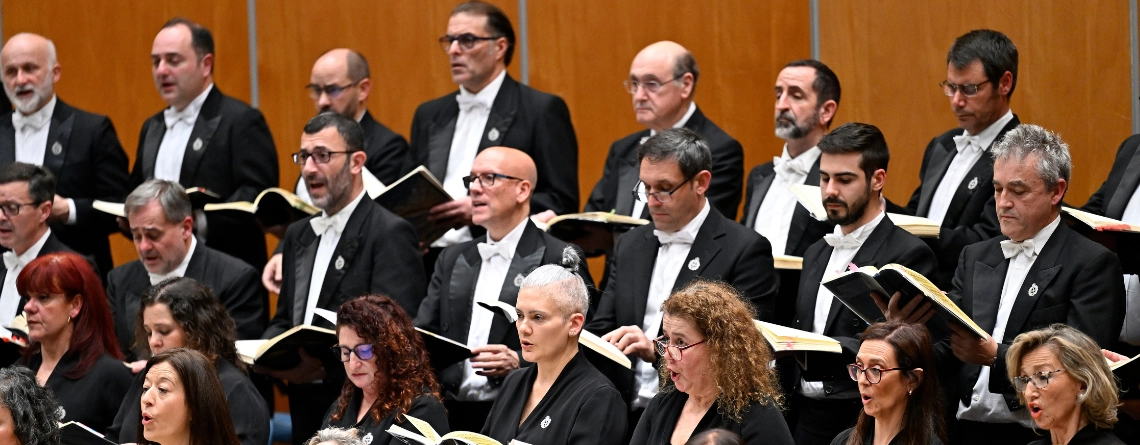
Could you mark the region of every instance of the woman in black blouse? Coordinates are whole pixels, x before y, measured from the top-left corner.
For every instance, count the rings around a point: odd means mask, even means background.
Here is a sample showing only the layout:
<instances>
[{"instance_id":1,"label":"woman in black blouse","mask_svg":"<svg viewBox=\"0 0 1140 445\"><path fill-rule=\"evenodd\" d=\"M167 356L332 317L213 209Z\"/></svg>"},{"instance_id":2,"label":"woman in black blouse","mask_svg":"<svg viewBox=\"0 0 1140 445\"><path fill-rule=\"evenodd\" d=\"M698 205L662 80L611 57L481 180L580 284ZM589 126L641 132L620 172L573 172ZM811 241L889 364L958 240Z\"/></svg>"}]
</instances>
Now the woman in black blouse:
<instances>
[{"instance_id":1,"label":"woman in black blouse","mask_svg":"<svg viewBox=\"0 0 1140 445\"><path fill-rule=\"evenodd\" d=\"M768 365L772 358L771 349L753 323L754 312L739 293L729 284L698 279L671 295L663 305L662 337L655 340L656 348L663 361L659 368L666 384L647 406L633 434L631 445L683 444L693 435L709 429L722 428L737 433L749 444L792 444L793 440L779 406L783 398L774 371Z\"/></svg>"},{"instance_id":2,"label":"woman in black blouse","mask_svg":"<svg viewBox=\"0 0 1140 445\"><path fill-rule=\"evenodd\" d=\"M33 260L18 275L16 283L19 295L28 299L24 309L28 323L28 332L31 342L21 362L35 372L38 383L52 390L62 409L61 423L75 421L101 432L109 426L132 380L129 370L123 362L114 332L109 306L100 280L84 258L74 253L52 253Z\"/></svg>"}]
</instances>

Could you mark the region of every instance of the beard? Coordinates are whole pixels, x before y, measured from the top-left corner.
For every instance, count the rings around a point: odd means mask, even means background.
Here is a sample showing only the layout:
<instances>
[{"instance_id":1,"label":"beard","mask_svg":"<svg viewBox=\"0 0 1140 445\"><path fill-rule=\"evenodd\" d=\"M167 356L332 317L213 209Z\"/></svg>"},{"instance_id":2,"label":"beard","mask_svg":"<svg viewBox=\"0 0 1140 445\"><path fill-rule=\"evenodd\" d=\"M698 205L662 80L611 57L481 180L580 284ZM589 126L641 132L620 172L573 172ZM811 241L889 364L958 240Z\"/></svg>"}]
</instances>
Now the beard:
<instances>
[{"instance_id":1,"label":"beard","mask_svg":"<svg viewBox=\"0 0 1140 445\"><path fill-rule=\"evenodd\" d=\"M323 178L325 183L326 193L320 197L310 195L313 205L327 212L329 209L347 204L346 200L349 196L353 182L350 174L351 164L347 159L342 168L335 176Z\"/></svg>"},{"instance_id":2,"label":"beard","mask_svg":"<svg viewBox=\"0 0 1140 445\"><path fill-rule=\"evenodd\" d=\"M859 220L864 214L869 202L869 195L863 195L850 204L837 197L831 197L825 198L823 202L825 206L828 204L839 204L844 206L845 212L841 214L839 210L827 209L827 222L834 224L844 226L852 224Z\"/></svg>"},{"instance_id":3,"label":"beard","mask_svg":"<svg viewBox=\"0 0 1140 445\"><path fill-rule=\"evenodd\" d=\"M790 110L782 112L775 118L775 135L780 138L786 140L800 139L807 135L812 129L812 123L818 121L819 117L819 110L817 109L812 114L806 122L798 122Z\"/></svg>"},{"instance_id":4,"label":"beard","mask_svg":"<svg viewBox=\"0 0 1140 445\"><path fill-rule=\"evenodd\" d=\"M40 109L51 97L51 92L49 88L38 88L32 84L28 84L11 90L5 85L4 89L6 95L16 110L24 114L30 114ZM16 94L29 91L33 93L30 97L22 100Z\"/></svg>"}]
</instances>

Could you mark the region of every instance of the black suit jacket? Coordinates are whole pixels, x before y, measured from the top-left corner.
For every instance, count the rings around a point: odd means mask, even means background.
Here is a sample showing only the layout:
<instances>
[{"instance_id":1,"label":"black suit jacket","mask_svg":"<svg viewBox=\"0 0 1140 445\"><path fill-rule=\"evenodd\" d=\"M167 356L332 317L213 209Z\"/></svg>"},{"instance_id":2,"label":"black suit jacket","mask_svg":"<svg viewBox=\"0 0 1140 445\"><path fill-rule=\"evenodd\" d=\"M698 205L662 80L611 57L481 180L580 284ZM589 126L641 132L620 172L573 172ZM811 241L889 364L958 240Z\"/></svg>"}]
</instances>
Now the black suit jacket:
<instances>
[{"instance_id":1,"label":"black suit jacket","mask_svg":"<svg viewBox=\"0 0 1140 445\"><path fill-rule=\"evenodd\" d=\"M93 257L100 270L107 271L114 267L107 236L118 228L114 216L93 209L92 204L95 199L112 202L122 202L129 192L128 161L111 122L107 117L86 112L73 107L58 99L49 126L49 133L42 167L52 173L56 180L56 194L75 200L75 225L52 224L53 233L65 244L85 255ZM0 167L15 161L15 131L11 118L12 112L0 117Z\"/></svg>"},{"instance_id":2,"label":"black suit jacket","mask_svg":"<svg viewBox=\"0 0 1140 445\"><path fill-rule=\"evenodd\" d=\"M260 282L260 272L239 259L210 248L199 242L191 256L184 276L197 280L209 288L226 309L236 324L238 339L258 339L264 331L268 320L268 294ZM127 357L138 357L132 349L134 344L141 294L151 286L148 272L139 259L113 269L108 276L107 295L121 349Z\"/></svg>"},{"instance_id":3,"label":"black suit jacket","mask_svg":"<svg viewBox=\"0 0 1140 445\"><path fill-rule=\"evenodd\" d=\"M934 283L945 289L949 286L962 249L968 245L1000 235L1000 227L997 219L993 183L993 162L991 156L992 143L967 173L957 188L943 219L939 237L927 240L939 258L939 272ZM959 128L949 131L931 140L925 150L920 171L920 185L914 192L905 209L892 207L890 211L925 217L929 214L931 202L938 187L957 152L953 137L963 134L963 130ZM998 134L993 143L1000 141L1006 133L1021 123L1015 114L1012 119Z\"/></svg>"},{"instance_id":4,"label":"black suit jacket","mask_svg":"<svg viewBox=\"0 0 1140 445\"><path fill-rule=\"evenodd\" d=\"M712 180L708 192L709 201L722 215L735 220L741 197L741 185L743 177L743 153L741 144L723 131L703 114L698 108L683 126L699 134L709 145L713 161ZM594 187L585 206L585 212L598 211L608 212L612 210L623 215L639 217L643 215L631 215L634 207L634 198L632 192L639 182L639 166L637 151L643 139L649 137L651 132L647 129L615 141L610 147L602 176Z\"/></svg>"},{"instance_id":5,"label":"black suit jacket","mask_svg":"<svg viewBox=\"0 0 1140 445\"><path fill-rule=\"evenodd\" d=\"M486 242L485 235L473 240L444 249L436 263L427 294L421 304L415 320L416 326L464 344L468 341L472 313L474 309L475 290L482 263L482 258L476 245ZM519 288L515 283L516 277L529 275L533 270L543 265L560 263L563 248L571 245L555 238L539 229L528 220L521 236L501 289L499 299L513 306L517 301ZM503 344L516 351L521 350L516 327L503 317L494 317L488 338L488 344ZM462 382L463 362L438 371L447 398L454 398ZM587 267L580 267L579 272L587 286L592 286L593 282ZM575 246L580 258L584 258L582 251Z\"/></svg>"},{"instance_id":6,"label":"black suit jacket","mask_svg":"<svg viewBox=\"0 0 1140 445\"><path fill-rule=\"evenodd\" d=\"M814 381L823 381L825 393L829 395L858 387L848 376L846 365L854 362L859 348L861 334L868 327L867 323L837 299L832 298L823 334L839 341L843 349L841 354L812 354L808 360L810 364L807 370L800 370L805 380ZM937 260L931 249L920 239L896 226L888 217L884 217L871 233L856 253L851 262L860 267L869 266L881 267L893 263L898 263L928 277L937 270ZM834 248L820 239L805 252L797 302L796 317L791 327L811 332L815 321L816 298L830 258Z\"/></svg>"},{"instance_id":7,"label":"black suit jacket","mask_svg":"<svg viewBox=\"0 0 1140 445\"><path fill-rule=\"evenodd\" d=\"M1108 176L1101 186L1089 199L1082 209L1086 211L1116 219L1121 219L1127 205L1133 194L1140 185L1140 144L1140 135L1133 135L1124 141L1118 149L1114 162Z\"/></svg>"},{"instance_id":8,"label":"black suit jacket","mask_svg":"<svg viewBox=\"0 0 1140 445\"><path fill-rule=\"evenodd\" d=\"M994 366L990 373L989 390L996 394L1003 394L1011 411L1023 408L1007 376L1006 355L1016 335L1056 323L1064 323L1085 333L1103 347L1114 343L1118 339L1125 315L1125 298L1121 268L1116 255L1061 223L1041 251L1028 272L1013 305ZM1009 238L1000 236L968 247L963 250L953 282L953 290L947 295L986 332L993 332L1009 263L1002 253L999 242ZM969 406L972 388L981 370L981 366L961 364L961 379L958 389L960 401ZM952 356L947 339L936 346L936 352L942 365L960 363Z\"/></svg>"},{"instance_id":9,"label":"black suit jacket","mask_svg":"<svg viewBox=\"0 0 1140 445\"><path fill-rule=\"evenodd\" d=\"M314 267L326 267L327 271L322 284L316 307L336 312L342 303L366 294L377 294L389 296L414 318L424 294L426 279L424 275L417 234L411 224L365 196L353 211L327 266L314 264L320 238L314 233L309 222L312 217L303 219L289 226L283 241L283 279L276 312L262 338L271 338L303 322L310 281ZM313 318L312 324L330 328L336 328L318 316ZM344 261L342 267L335 267L342 257Z\"/></svg>"},{"instance_id":10,"label":"black suit jacket","mask_svg":"<svg viewBox=\"0 0 1140 445\"><path fill-rule=\"evenodd\" d=\"M202 187L220 195L225 202L253 201L262 190L279 185L277 154L269 129L261 112L240 101L223 95L215 84L208 94L197 117L185 150L179 182L184 187ZM260 270L266 262L266 247L264 235L252 216L238 215L234 212L212 212L207 214L207 233L198 235L209 246L245 261ZM144 122L140 133L136 159L131 174L131 189L154 176L155 163L166 128L163 112L159 112ZM193 149L197 140L202 142L199 149Z\"/></svg>"},{"instance_id":11,"label":"black suit jacket","mask_svg":"<svg viewBox=\"0 0 1140 445\"><path fill-rule=\"evenodd\" d=\"M491 146L506 146L526 152L535 161L538 178L531 201L531 208L534 213L551 210L559 214L576 212L579 204L578 185L578 147L568 108L560 97L535 90L512 79L510 75L506 75L492 106L483 135L478 147L479 151ZM442 183L446 172L459 109L455 92L424 103L417 108L413 119L408 160L404 171L409 171L423 164ZM490 139L491 133L497 134L497 139Z\"/></svg>"}]
</instances>

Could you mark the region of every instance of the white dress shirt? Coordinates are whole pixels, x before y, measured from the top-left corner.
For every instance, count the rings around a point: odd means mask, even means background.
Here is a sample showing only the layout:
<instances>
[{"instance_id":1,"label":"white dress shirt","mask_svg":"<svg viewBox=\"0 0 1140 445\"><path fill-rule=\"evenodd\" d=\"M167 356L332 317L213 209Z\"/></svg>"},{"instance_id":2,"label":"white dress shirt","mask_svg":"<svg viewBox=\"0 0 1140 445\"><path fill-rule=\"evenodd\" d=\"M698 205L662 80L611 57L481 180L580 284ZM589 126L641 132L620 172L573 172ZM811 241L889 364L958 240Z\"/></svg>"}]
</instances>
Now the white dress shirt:
<instances>
[{"instance_id":1,"label":"white dress shirt","mask_svg":"<svg viewBox=\"0 0 1140 445\"><path fill-rule=\"evenodd\" d=\"M784 255L793 215L797 205L797 201L791 191L792 185L804 183L812 167L821 154L819 147L813 147L796 157L791 159L785 143L782 155L774 160L776 175L766 193L756 215L754 229L770 241L774 255Z\"/></svg>"},{"instance_id":2,"label":"white dress shirt","mask_svg":"<svg viewBox=\"0 0 1140 445\"><path fill-rule=\"evenodd\" d=\"M17 276L27 264L39 256L40 251L51 233L50 227L45 232L40 239L23 253L18 255L13 251L4 252L6 272L0 292L0 326L9 326L12 321L22 310L19 304L20 300L16 285ZM6 328L0 327L0 336L9 337L13 334ZM8 267L9 257L15 257L16 261L13 267Z\"/></svg>"},{"instance_id":3,"label":"white dress shirt","mask_svg":"<svg viewBox=\"0 0 1140 445\"><path fill-rule=\"evenodd\" d=\"M996 343L1002 343L1010 314L1030 269L1060 223L1059 216L1032 237L1033 247L1033 254L1022 252L1010 259L1000 296L1000 300L992 337ZM1020 423L1028 427L1034 426L1027 410L1021 410L1016 414L1009 410L1002 395L991 393L988 388L992 367L982 365L978 379L972 388L971 404L968 408L961 400L957 412L958 419L990 423Z\"/></svg>"},{"instance_id":4,"label":"white dress shirt","mask_svg":"<svg viewBox=\"0 0 1140 445\"><path fill-rule=\"evenodd\" d=\"M12 113L13 124L16 132L15 139L15 161L43 167L47 150L47 146L50 130L50 123L58 101L54 94L51 99L40 109L28 115L24 115L18 110ZM76 223L77 214L74 199L66 198L69 209L68 219L65 223L70 226Z\"/></svg>"},{"instance_id":5,"label":"white dress shirt","mask_svg":"<svg viewBox=\"0 0 1140 445\"><path fill-rule=\"evenodd\" d=\"M174 110L172 106L164 110L164 120L166 127L156 158L155 169L155 178L176 182L180 180L183 159L195 123L202 106L213 87L212 83L182 110Z\"/></svg>"},{"instance_id":6,"label":"white dress shirt","mask_svg":"<svg viewBox=\"0 0 1140 445\"><path fill-rule=\"evenodd\" d=\"M314 231L320 238L314 261L303 323L311 326L316 305L319 298L325 276L329 265L333 260L332 256L347 224L353 212L366 194L363 190L349 204L333 215L328 215L323 211L320 217L327 217L330 224L319 234L314 226ZM314 221L310 220L311 226Z\"/></svg>"},{"instance_id":7,"label":"white dress shirt","mask_svg":"<svg viewBox=\"0 0 1140 445\"><path fill-rule=\"evenodd\" d=\"M965 177L994 141L1000 132L1013 118L1013 114L1011 110L977 135L970 135L965 131L954 139L958 153L952 160L932 198L927 217L937 223L941 224L955 193L959 188Z\"/></svg>"},{"instance_id":8,"label":"white dress shirt","mask_svg":"<svg viewBox=\"0 0 1140 445\"><path fill-rule=\"evenodd\" d=\"M695 102L691 102L686 112L679 121L674 124L671 128L679 128L683 127L695 112L697 109ZM631 216L635 218L640 218L645 208L646 203L635 198L633 205ZM639 192L644 192L644 183L639 182L637 186ZM650 137L651 137L657 134L656 130L650 129ZM623 191L619 191L620 194Z\"/></svg>"},{"instance_id":9,"label":"white dress shirt","mask_svg":"<svg viewBox=\"0 0 1140 445\"><path fill-rule=\"evenodd\" d=\"M482 302L498 301L512 260L528 219L524 219L521 223L499 241L492 240L488 234L486 245L496 247L495 253L483 258L475 288L467 344L471 348L487 345L494 314L477 303ZM464 360L464 376L457 395L457 401L490 401L497 397L499 389L490 387L486 376L478 375L470 360Z\"/></svg>"},{"instance_id":10,"label":"white dress shirt","mask_svg":"<svg viewBox=\"0 0 1140 445\"><path fill-rule=\"evenodd\" d=\"M660 308L672 292L678 275L692 247L692 242L679 242L663 244L659 247L653 270L645 308L645 312L641 327L646 336L651 340L659 336L663 313ZM647 407L648 402L658 393L658 371L655 364L636 359L635 369L638 392L631 406L634 409ZM686 239L694 239L709 214L710 207L706 198L702 204L702 210L688 223L676 232Z\"/></svg>"},{"instance_id":11,"label":"white dress shirt","mask_svg":"<svg viewBox=\"0 0 1140 445\"><path fill-rule=\"evenodd\" d=\"M192 234L190 245L183 259L175 269L165 274L156 274L148 272L149 281L151 285L155 285L164 280L171 278L181 277L185 276L185 273L191 258L195 251L197 242L195 237Z\"/></svg>"},{"instance_id":12,"label":"white dress shirt","mask_svg":"<svg viewBox=\"0 0 1140 445\"><path fill-rule=\"evenodd\" d=\"M868 223L844 235L840 226L836 226L832 234L825 236L829 239L839 238L838 245L834 246L821 281L826 281L850 269L851 262L866 240L885 217L885 213L881 211L879 206L868 205L867 211L879 211L878 215ZM812 332L818 334L823 334L834 299L834 295L825 286L820 285L817 292L814 313ZM821 381L808 381L801 379L801 391L804 396L815 399L823 399L826 395ZM852 391L848 398L854 398L859 394ZM854 265L860 267L865 265Z\"/></svg>"},{"instance_id":13,"label":"white dress shirt","mask_svg":"<svg viewBox=\"0 0 1140 445\"><path fill-rule=\"evenodd\" d=\"M456 100L461 103L449 154L447 167L443 181L444 188L454 200L468 196L468 191L461 180L470 174L494 101L506 76L506 71L502 71L490 84L477 93L471 93L461 86ZM468 227L447 231L441 238L432 243L431 247L446 247L473 239ZM465 102L473 105L464 106Z\"/></svg>"}]
</instances>

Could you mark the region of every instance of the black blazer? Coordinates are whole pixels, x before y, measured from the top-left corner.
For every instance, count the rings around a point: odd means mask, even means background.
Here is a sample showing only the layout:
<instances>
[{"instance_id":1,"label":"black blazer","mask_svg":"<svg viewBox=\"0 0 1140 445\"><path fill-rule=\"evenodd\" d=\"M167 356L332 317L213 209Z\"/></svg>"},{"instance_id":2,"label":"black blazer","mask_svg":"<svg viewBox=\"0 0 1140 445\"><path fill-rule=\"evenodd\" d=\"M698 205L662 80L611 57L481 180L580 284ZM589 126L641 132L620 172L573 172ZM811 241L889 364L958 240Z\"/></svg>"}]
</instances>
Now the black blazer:
<instances>
[{"instance_id":1,"label":"black blazer","mask_svg":"<svg viewBox=\"0 0 1140 445\"><path fill-rule=\"evenodd\" d=\"M279 185L277 154L271 134L262 113L242 102L223 95L215 84L207 96L196 120L186 147L179 182L184 187L202 187L220 195L225 202L253 201L262 190ZM266 264L266 247L264 235L252 216L238 215L233 212L212 212L207 214L207 234L198 234L208 246L239 258L260 270ZM154 175L156 158L166 129L163 113L159 112L145 121L140 132L137 154L131 174L131 190ZM202 142L199 149L193 149L197 140Z\"/></svg>"},{"instance_id":2,"label":"black blazer","mask_svg":"<svg viewBox=\"0 0 1140 445\"><path fill-rule=\"evenodd\" d=\"M945 289L949 286L962 249L968 245L1000 235L1000 228L996 214L993 181L993 162L991 156L992 143L968 172L959 185L945 214L939 237L926 240L939 258L939 272L934 283ZM926 217L929 213L931 202L940 183L957 152L953 137L963 134L963 129L957 128L949 131L931 140L925 150L920 170L920 185L914 192L905 208L890 207L889 211ZM1000 141L1006 133L1021 124L1019 118L1015 114L1010 122L999 132L993 143Z\"/></svg>"},{"instance_id":3,"label":"black blazer","mask_svg":"<svg viewBox=\"0 0 1140 445\"><path fill-rule=\"evenodd\" d=\"M559 214L574 213L578 208L578 147L568 108L560 97L535 90L517 82L507 74L493 104L478 150L493 146L506 146L526 152L536 163L538 179L530 205L533 213L551 210ZM409 171L421 165L426 166L442 183L445 175L459 110L455 92L421 104L417 109L413 119L408 160L403 171ZM498 138L491 140L491 134L496 134Z\"/></svg>"},{"instance_id":4,"label":"black blazer","mask_svg":"<svg viewBox=\"0 0 1140 445\"><path fill-rule=\"evenodd\" d=\"M52 224L53 234L58 236L62 242L85 255L93 257L100 270L109 271L113 266L108 237L118 227L114 216L93 209L92 204L95 199L112 202L122 202L129 192L128 161L111 122L106 116L89 113L71 106L58 99L49 126L49 133L42 167L52 173L56 180L56 194L75 201L76 221L75 225ZM0 117L0 166L15 162L15 131L11 118L12 112Z\"/></svg>"},{"instance_id":5,"label":"black blazer","mask_svg":"<svg viewBox=\"0 0 1140 445\"><path fill-rule=\"evenodd\" d=\"M1125 209L1134 192L1140 184L1140 156L1136 155L1140 152L1140 135L1133 135L1127 139L1120 145L1113 164L1108 176L1101 186L1089 199L1082 209L1086 211L1116 219L1121 219Z\"/></svg>"},{"instance_id":6,"label":"black blazer","mask_svg":"<svg viewBox=\"0 0 1140 445\"><path fill-rule=\"evenodd\" d=\"M1125 443L1110 430L1100 430L1094 423L1090 423L1075 434L1066 445L1124 445ZM1032 442L1028 445L1052 445L1051 437L1047 436L1045 438Z\"/></svg>"},{"instance_id":7,"label":"black blazer","mask_svg":"<svg viewBox=\"0 0 1140 445\"><path fill-rule=\"evenodd\" d=\"M61 358L43 386L51 390L59 404L59 422L64 423L73 421L82 423L95 431L102 433L112 424L115 416L125 396L130 389L132 378L130 371L122 362L105 353L89 368L86 374L75 379L70 378L65 375L78 366L80 357L77 351L68 351ZM21 363L36 373L43 363L42 354L37 352Z\"/></svg>"},{"instance_id":8,"label":"black blazer","mask_svg":"<svg viewBox=\"0 0 1140 445\"><path fill-rule=\"evenodd\" d=\"M1101 345L1112 345L1118 339L1125 315L1125 298L1121 268L1116 255L1060 223L1030 268L1013 305L990 377L989 390L996 394L1003 394L1011 411L1023 408L1007 376L1006 354L1017 334L1048 326L1053 323L1063 323L1080 330ZM1001 236L966 247L963 251L949 297L986 332L993 332L1009 262L1002 254L999 242L1009 238ZM962 364L961 380L958 389L960 401L969 406L972 388L981 370L981 366ZM948 339L935 346L940 363L960 363L950 352Z\"/></svg>"},{"instance_id":9,"label":"black blazer","mask_svg":"<svg viewBox=\"0 0 1140 445\"><path fill-rule=\"evenodd\" d=\"M712 180L708 192L709 201L722 215L735 220L741 197L741 185L743 177L743 153L741 144L722 130L697 109L683 127L694 131L709 144L712 157ZM616 141L611 145L605 163L603 174L594 187L585 206L585 212L598 211L608 212L612 210L623 215L639 217L643 215L631 215L634 207L634 198L631 193L639 182L639 167L637 149L650 134L648 129L630 135ZM647 207L643 214L647 215Z\"/></svg>"},{"instance_id":10,"label":"black blazer","mask_svg":"<svg viewBox=\"0 0 1140 445\"><path fill-rule=\"evenodd\" d=\"M743 413L741 421L736 421L722 414L719 409L718 402L714 402L693 430L692 436L711 429L725 429L740 435L746 444L793 444L793 437L779 407L774 403L751 402ZM668 444L689 395L673 388L659 393L650 401L632 435L630 445L651 445Z\"/></svg>"},{"instance_id":11,"label":"black blazer","mask_svg":"<svg viewBox=\"0 0 1140 445\"><path fill-rule=\"evenodd\" d=\"M321 425L321 429L335 427L344 429L355 428L359 437L368 444L383 445L405 445L404 440L386 432L391 426L396 425L414 432L419 432L407 419L404 414L409 415L427 423L441 436L450 432L446 413L443 403L430 394L423 394L414 400L409 410L405 413L401 412L399 417L396 412L388 413L377 422L368 413L360 422L356 421L359 411L363 394L360 389L356 389L348 401L343 414L339 420L333 421L332 416L339 408L340 401L339 397L329 408Z\"/></svg>"},{"instance_id":12,"label":"black blazer","mask_svg":"<svg viewBox=\"0 0 1140 445\"><path fill-rule=\"evenodd\" d=\"M307 217L290 225L283 240L283 279L276 312L262 338L271 338L303 322L310 281L314 267L327 267L316 307L336 312L342 303L366 294L377 294L389 296L414 317L425 292L425 279L417 234L411 224L364 196L354 210L327 265L313 265L320 238L313 231ZM312 324L330 328L336 328L320 317L314 317ZM344 261L342 267L335 267L342 257Z\"/></svg>"},{"instance_id":13,"label":"black blazer","mask_svg":"<svg viewBox=\"0 0 1140 445\"><path fill-rule=\"evenodd\" d=\"M464 344L468 341L471 317L473 310L474 294L482 263L477 245L487 241L485 235L473 240L444 249L437 260L426 296L421 303L415 321L416 326ZM499 299L513 306L517 301L519 289L515 281L518 276L524 277L542 265L559 263L563 249L571 245L555 238L539 229L528 219L518 244L501 289ZM503 317L493 317L487 344L503 344L517 352L521 350L517 329ZM446 398L455 398L463 378L463 363L461 362L437 371ZM578 270L586 285L593 287L593 282L584 263ZM582 251L575 246L580 258L584 258ZM496 379L492 383L501 383L501 379Z\"/></svg>"},{"instance_id":14,"label":"black blazer","mask_svg":"<svg viewBox=\"0 0 1140 445\"><path fill-rule=\"evenodd\" d=\"M825 393L829 395L858 387L848 376L846 365L854 362L860 343L859 337L869 325L837 299L832 298L823 334L841 342L843 352L839 354L813 354L808 360L812 363L807 370L799 370L806 381L823 381ZM898 263L926 276L934 273L937 269L937 261L931 249L920 239L893 224L889 217L884 217L857 251L851 262L860 267L869 266L881 267L891 263ZM791 327L811 332L813 328L818 291L826 272L826 268L834 248L821 239L811 246L804 255L804 267L799 286L796 316Z\"/></svg>"},{"instance_id":15,"label":"black blazer","mask_svg":"<svg viewBox=\"0 0 1140 445\"><path fill-rule=\"evenodd\" d=\"M237 326L238 339L258 339L264 331L268 321L268 295L260 281L260 272L234 257L208 247L200 241L191 256L184 276L199 281L210 289L227 310ZM107 295L121 349L128 358L137 356L133 350L141 295L151 285L148 273L139 259L112 269L108 276ZM144 350L146 345L138 345Z\"/></svg>"},{"instance_id":16,"label":"black blazer","mask_svg":"<svg viewBox=\"0 0 1140 445\"><path fill-rule=\"evenodd\" d=\"M366 110L359 123L364 134L364 150L367 155L365 166L374 176L386 185L390 185L401 178L408 171L404 171L404 163L408 155L408 144L405 138L374 119L370 112ZM300 177L294 183L299 183Z\"/></svg>"}]
</instances>

